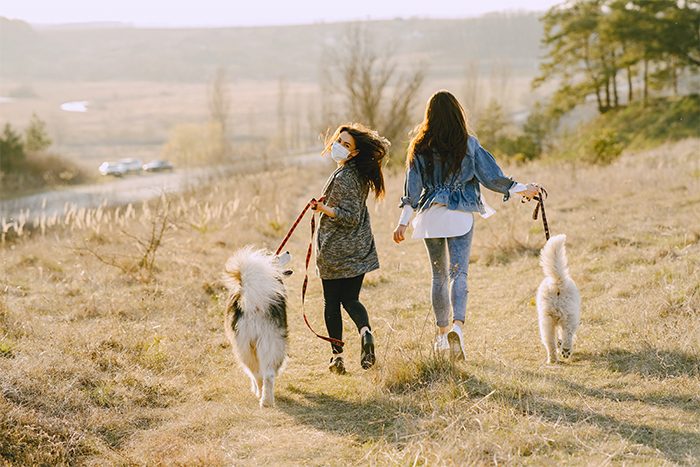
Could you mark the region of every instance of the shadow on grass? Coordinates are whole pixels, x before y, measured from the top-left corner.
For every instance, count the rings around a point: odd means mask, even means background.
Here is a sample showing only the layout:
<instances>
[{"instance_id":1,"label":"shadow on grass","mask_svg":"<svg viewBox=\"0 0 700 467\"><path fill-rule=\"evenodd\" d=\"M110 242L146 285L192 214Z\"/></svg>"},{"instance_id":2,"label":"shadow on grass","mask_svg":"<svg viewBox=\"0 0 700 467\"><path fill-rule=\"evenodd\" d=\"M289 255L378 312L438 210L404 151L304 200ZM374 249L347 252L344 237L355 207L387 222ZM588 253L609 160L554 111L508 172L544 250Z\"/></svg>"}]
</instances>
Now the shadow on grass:
<instances>
[{"instance_id":1,"label":"shadow on grass","mask_svg":"<svg viewBox=\"0 0 700 467\"><path fill-rule=\"evenodd\" d=\"M563 422L573 425L581 422L594 425L604 432L613 435L617 435L628 440L632 444L641 444L658 451L674 462L685 463L692 459L691 464L700 462L700 434L694 430L684 431L629 422L613 416L599 413L590 408L583 410L568 405L549 401L551 393L511 390L502 394L502 400L524 415L535 416L554 424ZM700 400L699 396L658 394L640 396L608 388L590 389L567 380L564 376L547 376L548 380L583 398L588 397L615 403L624 402L637 402L667 409L682 410L691 415L700 413ZM541 380L544 375L536 372L524 371L521 373L528 378Z\"/></svg>"},{"instance_id":2,"label":"shadow on grass","mask_svg":"<svg viewBox=\"0 0 700 467\"><path fill-rule=\"evenodd\" d=\"M633 374L638 374L642 376L662 379L682 376L700 378L700 357L680 352L649 348L637 351L631 351L620 349L613 349L600 353L577 353L577 359L595 362L606 362L609 370L616 373Z\"/></svg>"},{"instance_id":3,"label":"shadow on grass","mask_svg":"<svg viewBox=\"0 0 700 467\"><path fill-rule=\"evenodd\" d=\"M682 410L691 414L696 414L700 413L700 395L678 395L662 394L658 393L649 395L637 395L624 391L620 391L610 388L590 389L562 378L554 378L553 381L580 395L604 400L614 402L639 402L653 406L669 409ZM538 377L542 375L532 375Z\"/></svg>"},{"instance_id":4,"label":"shadow on grass","mask_svg":"<svg viewBox=\"0 0 700 467\"><path fill-rule=\"evenodd\" d=\"M306 425L318 430L341 435L351 435L359 442L383 439L388 442L394 442L397 436L405 432L404 425L407 413L418 411L416 407L406 406L399 408L382 400L375 400L363 403L350 402L330 395L313 393L294 387L289 387L292 391L302 397L301 401L281 395L276 397L276 408L283 411L294 418L297 423Z\"/></svg>"},{"instance_id":5,"label":"shadow on grass","mask_svg":"<svg viewBox=\"0 0 700 467\"><path fill-rule=\"evenodd\" d=\"M430 437L430 433L420 434L420 424L438 412L441 418L459 417L468 414L477 401L488 399L488 405L505 407L527 418L537 418L552 426L564 423L575 429L577 423L593 426L607 435L624 439L631 445L644 445L670 462L694 464L700 462L700 434L693 430L679 430L630 421L589 408L579 408L571 404L550 400L558 391L539 391L525 390L519 385L515 387L496 386L471 374L461 365L443 359L414 359L413 365L396 365L406 369L393 375L384 382L384 392L365 402L351 402L331 395L313 393L292 387L292 392L302 398L279 396L277 407L293 417L299 423L321 430L342 435L350 435L359 442L373 440L400 445L404 439L418 435ZM547 376L553 384L566 388L571 394L616 402L629 401L699 413L700 405L695 397L668 395L637 396L627 393L611 391L607 389L590 389L557 376ZM541 380L544 375L536 372L524 371L522 376ZM694 367L687 363L679 369L689 374ZM481 410L489 410L482 403ZM445 402L440 406L438 399Z\"/></svg>"},{"instance_id":6,"label":"shadow on grass","mask_svg":"<svg viewBox=\"0 0 700 467\"><path fill-rule=\"evenodd\" d=\"M419 358L406 365L396 365L399 371L386 375L382 383L383 389L373 393L373 397L363 402L348 401L336 396L311 392L290 385L289 390L302 399L282 395L276 396L276 407L293 417L299 423L327 432L352 436L359 442L382 440L390 444L399 443L406 438L415 436L421 420L432 415L435 410L461 411L462 404L472 405L473 401L481 399L493 393L494 389L465 370L462 366L443 358Z\"/></svg>"},{"instance_id":7,"label":"shadow on grass","mask_svg":"<svg viewBox=\"0 0 700 467\"><path fill-rule=\"evenodd\" d=\"M548 400L540 394L531 393L507 396L502 400L512 406L514 410L528 417L535 416L552 424L565 423L573 425L580 423L592 424L605 433L623 438L633 445L637 444L644 445L663 454L668 461L691 465L700 462L700 435L696 432L654 427L646 424L636 424L590 410L583 410Z\"/></svg>"}]
</instances>

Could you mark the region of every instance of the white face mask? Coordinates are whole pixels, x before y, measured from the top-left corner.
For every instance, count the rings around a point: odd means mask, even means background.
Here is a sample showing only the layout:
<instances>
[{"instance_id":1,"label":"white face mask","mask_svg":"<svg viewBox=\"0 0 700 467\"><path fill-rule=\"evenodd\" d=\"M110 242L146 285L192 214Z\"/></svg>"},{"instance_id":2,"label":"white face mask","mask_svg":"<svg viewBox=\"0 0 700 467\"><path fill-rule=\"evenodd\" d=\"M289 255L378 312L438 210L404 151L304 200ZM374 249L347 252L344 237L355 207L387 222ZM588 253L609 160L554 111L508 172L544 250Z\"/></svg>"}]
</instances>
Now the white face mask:
<instances>
[{"instance_id":1,"label":"white face mask","mask_svg":"<svg viewBox=\"0 0 700 467\"><path fill-rule=\"evenodd\" d=\"M334 142L331 148L331 155L334 160L339 163L347 161L351 152L346 148L341 145L337 142Z\"/></svg>"}]
</instances>

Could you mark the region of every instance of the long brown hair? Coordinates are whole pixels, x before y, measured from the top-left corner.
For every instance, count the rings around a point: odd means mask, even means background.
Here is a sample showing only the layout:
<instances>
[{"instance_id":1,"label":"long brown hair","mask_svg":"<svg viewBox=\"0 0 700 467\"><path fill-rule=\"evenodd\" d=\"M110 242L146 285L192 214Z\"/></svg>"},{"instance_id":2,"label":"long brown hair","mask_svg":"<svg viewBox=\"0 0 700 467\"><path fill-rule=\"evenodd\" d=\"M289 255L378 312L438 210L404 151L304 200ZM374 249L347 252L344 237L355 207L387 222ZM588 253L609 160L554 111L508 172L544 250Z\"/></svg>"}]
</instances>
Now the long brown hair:
<instances>
[{"instance_id":1,"label":"long brown hair","mask_svg":"<svg viewBox=\"0 0 700 467\"><path fill-rule=\"evenodd\" d=\"M385 138L381 136L375 131L368 128L358 123L349 123L338 127L330 138L326 137L324 153L330 150L332 145L338 138L342 132L346 132L353 137L355 144L355 150L359 150L358 154L350 160L353 161L361 176L373 192L376 199L383 199L385 192L385 187L382 167L383 161L387 154L391 143Z\"/></svg>"},{"instance_id":2,"label":"long brown hair","mask_svg":"<svg viewBox=\"0 0 700 467\"><path fill-rule=\"evenodd\" d=\"M459 171L464 157L467 153L468 134L466 113L463 108L453 94L445 90L439 90L432 95L428 101L423 121L415 127L411 133L412 138L408 148L407 159L407 165L413 163L415 155L419 154L427 159L427 169L432 172L433 163L437 160L443 165L443 174L446 180L451 174Z\"/></svg>"}]
</instances>

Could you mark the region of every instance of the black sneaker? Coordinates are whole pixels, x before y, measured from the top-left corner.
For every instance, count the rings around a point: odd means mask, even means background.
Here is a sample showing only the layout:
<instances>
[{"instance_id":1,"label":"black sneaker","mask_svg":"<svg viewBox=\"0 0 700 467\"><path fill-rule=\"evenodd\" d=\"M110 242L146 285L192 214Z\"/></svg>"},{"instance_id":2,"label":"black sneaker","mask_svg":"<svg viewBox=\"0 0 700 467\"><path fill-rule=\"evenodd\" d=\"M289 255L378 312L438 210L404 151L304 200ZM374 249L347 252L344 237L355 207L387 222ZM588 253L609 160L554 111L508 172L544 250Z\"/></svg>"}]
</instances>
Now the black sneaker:
<instances>
[{"instance_id":1,"label":"black sneaker","mask_svg":"<svg viewBox=\"0 0 700 467\"><path fill-rule=\"evenodd\" d=\"M362 335L361 346L361 365L364 370L371 368L374 365L376 360L374 350L374 341L372 333L369 330Z\"/></svg>"},{"instance_id":2,"label":"black sneaker","mask_svg":"<svg viewBox=\"0 0 700 467\"><path fill-rule=\"evenodd\" d=\"M332 357L329 365L329 369L331 373L335 373L341 375L345 375L346 373L344 362L342 356L338 355Z\"/></svg>"}]
</instances>

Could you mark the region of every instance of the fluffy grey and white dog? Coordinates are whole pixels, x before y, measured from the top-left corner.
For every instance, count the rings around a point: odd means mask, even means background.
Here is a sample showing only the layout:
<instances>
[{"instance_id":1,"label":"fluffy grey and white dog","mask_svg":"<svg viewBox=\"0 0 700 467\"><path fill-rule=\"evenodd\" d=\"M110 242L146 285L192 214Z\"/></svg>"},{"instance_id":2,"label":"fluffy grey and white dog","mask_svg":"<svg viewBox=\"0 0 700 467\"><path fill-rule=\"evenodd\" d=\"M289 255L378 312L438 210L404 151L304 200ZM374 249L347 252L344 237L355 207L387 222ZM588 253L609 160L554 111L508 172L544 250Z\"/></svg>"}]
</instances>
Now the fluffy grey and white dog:
<instances>
[{"instance_id":1,"label":"fluffy grey and white dog","mask_svg":"<svg viewBox=\"0 0 700 467\"><path fill-rule=\"evenodd\" d=\"M573 339L579 325L580 313L580 297L578 289L569 274L565 246L566 236L562 234L550 238L540 252L540 264L546 276L539 286L536 300L539 318L539 324L542 341L547 351L547 363L554 363L558 361L557 347L560 347L561 357L567 359L573 354Z\"/></svg>"},{"instance_id":2,"label":"fluffy grey and white dog","mask_svg":"<svg viewBox=\"0 0 700 467\"><path fill-rule=\"evenodd\" d=\"M230 292L224 320L226 337L230 340L237 359L252 381L252 390L260 400L261 407L274 405L274 380L282 369L287 357L287 344L286 289L282 281L283 277L292 273L282 268L291 260L288 252L276 256L265 251L247 247L238 251L227 260L223 275L223 282Z\"/></svg>"}]
</instances>

